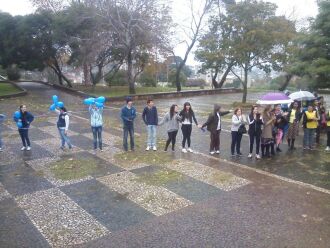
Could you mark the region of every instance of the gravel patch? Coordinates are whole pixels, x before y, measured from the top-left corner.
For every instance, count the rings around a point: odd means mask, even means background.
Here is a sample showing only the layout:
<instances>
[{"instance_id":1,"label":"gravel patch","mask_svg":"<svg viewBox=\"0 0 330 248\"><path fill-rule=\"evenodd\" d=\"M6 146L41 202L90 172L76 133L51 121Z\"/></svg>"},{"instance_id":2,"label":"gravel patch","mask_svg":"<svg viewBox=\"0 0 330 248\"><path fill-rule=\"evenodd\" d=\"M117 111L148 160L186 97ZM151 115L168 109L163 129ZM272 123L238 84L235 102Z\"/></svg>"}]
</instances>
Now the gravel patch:
<instances>
[{"instance_id":1,"label":"gravel patch","mask_svg":"<svg viewBox=\"0 0 330 248\"><path fill-rule=\"evenodd\" d=\"M172 162L165 165L169 169L177 171L183 174L191 177L195 179L211 185L225 191L229 191L246 185L250 183L250 181L236 176L230 173L221 171L205 165L198 163L193 162L186 160L181 159Z\"/></svg>"},{"instance_id":2,"label":"gravel patch","mask_svg":"<svg viewBox=\"0 0 330 248\"><path fill-rule=\"evenodd\" d=\"M130 200L136 203L140 206L149 211L157 216L159 216L175 211L193 204L193 203L166 189L162 187L148 185L142 182L137 182L138 178L135 174L127 171L100 178L96 179L107 186L113 190L125 196Z\"/></svg>"},{"instance_id":3,"label":"gravel patch","mask_svg":"<svg viewBox=\"0 0 330 248\"><path fill-rule=\"evenodd\" d=\"M52 247L67 247L71 245L81 244L101 237L109 233L109 231L89 214L66 195L57 188L25 195L15 198L19 206L20 206L49 243Z\"/></svg>"},{"instance_id":4,"label":"gravel patch","mask_svg":"<svg viewBox=\"0 0 330 248\"><path fill-rule=\"evenodd\" d=\"M0 201L7 198L10 198L11 196L1 183L0 181Z\"/></svg>"}]
</instances>

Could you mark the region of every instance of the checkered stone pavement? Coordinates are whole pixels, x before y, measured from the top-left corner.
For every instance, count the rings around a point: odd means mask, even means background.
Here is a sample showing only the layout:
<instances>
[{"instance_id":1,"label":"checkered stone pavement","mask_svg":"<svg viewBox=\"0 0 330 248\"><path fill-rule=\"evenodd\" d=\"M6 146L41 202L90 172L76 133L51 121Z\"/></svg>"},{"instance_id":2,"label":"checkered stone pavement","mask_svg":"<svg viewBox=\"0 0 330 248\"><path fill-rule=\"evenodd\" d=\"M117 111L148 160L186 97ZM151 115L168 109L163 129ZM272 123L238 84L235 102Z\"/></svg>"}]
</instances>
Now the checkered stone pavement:
<instances>
[{"instance_id":1,"label":"checkered stone pavement","mask_svg":"<svg viewBox=\"0 0 330 248\"><path fill-rule=\"evenodd\" d=\"M116 146L122 138L103 131L104 151L94 153L91 148L93 143L91 133L80 133L84 128L68 132L75 148L71 151L63 151L59 149L60 139L52 118L43 124L39 123L33 126L31 131L32 151L19 152L20 141L17 135L13 140L14 131L8 131L8 135L4 137L5 152L0 153L0 221L9 227L0 232L0 242L5 248L14 246L21 247L65 247L85 243L148 220L180 210L213 196L227 192L249 184L249 181L236 176L202 164L182 159L167 163L161 166L150 165L146 163L139 163L132 165L122 164L115 160L114 155L120 151ZM56 174L55 165L64 161L69 161L69 165L64 165L63 169L83 168L83 163L92 161L93 169L80 175L66 178L65 174L60 177ZM165 182L161 184L151 184L140 179L143 177L152 177L159 174L172 174L176 176L175 180ZM78 161L77 164L70 165L70 161Z\"/></svg>"}]
</instances>

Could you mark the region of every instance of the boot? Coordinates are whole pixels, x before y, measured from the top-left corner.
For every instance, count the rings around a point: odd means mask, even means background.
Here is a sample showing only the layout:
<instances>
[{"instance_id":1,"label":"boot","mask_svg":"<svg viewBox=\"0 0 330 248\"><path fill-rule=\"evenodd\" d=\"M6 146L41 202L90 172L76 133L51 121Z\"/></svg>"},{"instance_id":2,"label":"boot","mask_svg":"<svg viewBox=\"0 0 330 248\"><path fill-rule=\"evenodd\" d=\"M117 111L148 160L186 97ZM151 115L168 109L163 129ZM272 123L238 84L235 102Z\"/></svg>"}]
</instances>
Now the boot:
<instances>
[{"instance_id":1,"label":"boot","mask_svg":"<svg viewBox=\"0 0 330 248\"><path fill-rule=\"evenodd\" d=\"M275 147L274 143L270 145L271 149L271 155L275 155Z\"/></svg>"},{"instance_id":2,"label":"boot","mask_svg":"<svg viewBox=\"0 0 330 248\"><path fill-rule=\"evenodd\" d=\"M292 139L292 140L291 144L290 149L293 150L295 149L294 145L295 141L295 139Z\"/></svg>"},{"instance_id":3,"label":"boot","mask_svg":"<svg viewBox=\"0 0 330 248\"><path fill-rule=\"evenodd\" d=\"M267 144L266 147L266 152L265 157L271 157L269 151L270 146L269 148L269 146L271 145Z\"/></svg>"},{"instance_id":4,"label":"boot","mask_svg":"<svg viewBox=\"0 0 330 248\"><path fill-rule=\"evenodd\" d=\"M265 155L265 145L263 144L261 144L261 147L262 157L266 156Z\"/></svg>"},{"instance_id":5,"label":"boot","mask_svg":"<svg viewBox=\"0 0 330 248\"><path fill-rule=\"evenodd\" d=\"M288 145L290 149L291 146L291 139L288 139Z\"/></svg>"}]
</instances>

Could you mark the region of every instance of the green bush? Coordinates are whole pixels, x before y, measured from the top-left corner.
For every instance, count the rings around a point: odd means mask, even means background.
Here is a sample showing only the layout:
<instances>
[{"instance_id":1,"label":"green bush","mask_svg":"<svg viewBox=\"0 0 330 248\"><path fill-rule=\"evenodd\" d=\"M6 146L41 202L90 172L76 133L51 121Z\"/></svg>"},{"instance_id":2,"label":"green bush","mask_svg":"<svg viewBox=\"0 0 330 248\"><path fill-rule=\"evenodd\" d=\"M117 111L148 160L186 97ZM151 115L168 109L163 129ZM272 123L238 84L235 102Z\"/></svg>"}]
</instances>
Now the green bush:
<instances>
[{"instance_id":1,"label":"green bush","mask_svg":"<svg viewBox=\"0 0 330 248\"><path fill-rule=\"evenodd\" d=\"M169 83L172 87L176 87L176 69L172 69L169 73ZM180 75L179 79L180 79L181 84L184 84L187 80L187 78L183 72L181 72Z\"/></svg>"},{"instance_id":2,"label":"green bush","mask_svg":"<svg viewBox=\"0 0 330 248\"><path fill-rule=\"evenodd\" d=\"M105 81L107 82L109 86L124 86L128 85L128 81L127 72L124 70L120 70L116 73L111 73L105 77Z\"/></svg>"},{"instance_id":3,"label":"green bush","mask_svg":"<svg viewBox=\"0 0 330 248\"><path fill-rule=\"evenodd\" d=\"M138 80L138 81L142 86L149 87L156 87L157 85L156 79L149 73L145 72L143 72L140 76Z\"/></svg>"},{"instance_id":4,"label":"green bush","mask_svg":"<svg viewBox=\"0 0 330 248\"><path fill-rule=\"evenodd\" d=\"M16 68L8 68L6 72L7 74L8 79L12 81L14 81L19 80L21 76L19 70Z\"/></svg>"}]
</instances>

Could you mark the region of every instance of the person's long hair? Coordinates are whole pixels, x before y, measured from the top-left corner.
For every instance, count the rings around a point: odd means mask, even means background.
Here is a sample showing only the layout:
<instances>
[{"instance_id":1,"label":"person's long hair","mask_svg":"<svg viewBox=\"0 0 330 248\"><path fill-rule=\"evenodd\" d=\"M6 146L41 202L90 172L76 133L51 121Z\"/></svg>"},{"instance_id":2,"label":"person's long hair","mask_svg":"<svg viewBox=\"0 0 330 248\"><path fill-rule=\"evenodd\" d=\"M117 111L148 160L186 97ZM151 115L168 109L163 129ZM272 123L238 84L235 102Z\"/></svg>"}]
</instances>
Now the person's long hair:
<instances>
[{"instance_id":1,"label":"person's long hair","mask_svg":"<svg viewBox=\"0 0 330 248\"><path fill-rule=\"evenodd\" d=\"M19 106L19 110L21 114L21 116L23 116L27 113L25 112L24 114L22 110L23 106L26 106L24 104Z\"/></svg>"},{"instance_id":2,"label":"person's long hair","mask_svg":"<svg viewBox=\"0 0 330 248\"><path fill-rule=\"evenodd\" d=\"M175 111L175 107L178 105L174 104L170 107L170 119L172 119L174 115Z\"/></svg>"},{"instance_id":3,"label":"person's long hair","mask_svg":"<svg viewBox=\"0 0 330 248\"><path fill-rule=\"evenodd\" d=\"M183 107L183 111L186 112L186 106L190 106L189 113L191 116L193 113L193 111L190 103L189 102L185 102Z\"/></svg>"},{"instance_id":4,"label":"person's long hair","mask_svg":"<svg viewBox=\"0 0 330 248\"><path fill-rule=\"evenodd\" d=\"M253 116L253 113L254 109L258 107L257 105L252 105L250 115Z\"/></svg>"},{"instance_id":5,"label":"person's long hair","mask_svg":"<svg viewBox=\"0 0 330 248\"><path fill-rule=\"evenodd\" d=\"M263 115L267 115L268 113L268 111L269 113L271 109L271 105L267 105L264 109L263 111Z\"/></svg>"}]
</instances>

